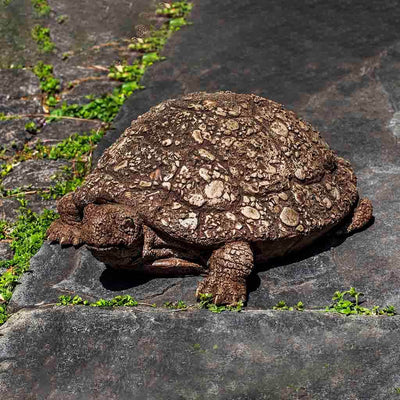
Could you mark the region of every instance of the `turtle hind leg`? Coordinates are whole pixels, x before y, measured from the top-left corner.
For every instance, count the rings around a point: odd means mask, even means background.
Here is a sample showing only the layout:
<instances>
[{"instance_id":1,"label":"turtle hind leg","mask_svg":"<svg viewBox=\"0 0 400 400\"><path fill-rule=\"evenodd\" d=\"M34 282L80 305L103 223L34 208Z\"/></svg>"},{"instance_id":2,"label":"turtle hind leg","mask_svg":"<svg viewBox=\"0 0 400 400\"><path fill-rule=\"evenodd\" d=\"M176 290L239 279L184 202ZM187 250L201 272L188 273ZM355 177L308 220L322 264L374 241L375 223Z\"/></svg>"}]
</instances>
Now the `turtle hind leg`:
<instances>
[{"instance_id":1,"label":"turtle hind leg","mask_svg":"<svg viewBox=\"0 0 400 400\"><path fill-rule=\"evenodd\" d=\"M214 304L223 304L234 305L241 301L245 303L247 296L247 278L253 269L254 263L253 252L248 242L232 242L224 245L213 252L209 260L209 275L199 284L195 295L200 298L200 294L212 294Z\"/></svg>"},{"instance_id":2,"label":"turtle hind leg","mask_svg":"<svg viewBox=\"0 0 400 400\"><path fill-rule=\"evenodd\" d=\"M358 204L353 213L352 219L349 225L347 226L346 231L348 233L352 233L363 228L370 221L372 217L373 209L372 202L367 198L363 198L359 200Z\"/></svg>"}]
</instances>

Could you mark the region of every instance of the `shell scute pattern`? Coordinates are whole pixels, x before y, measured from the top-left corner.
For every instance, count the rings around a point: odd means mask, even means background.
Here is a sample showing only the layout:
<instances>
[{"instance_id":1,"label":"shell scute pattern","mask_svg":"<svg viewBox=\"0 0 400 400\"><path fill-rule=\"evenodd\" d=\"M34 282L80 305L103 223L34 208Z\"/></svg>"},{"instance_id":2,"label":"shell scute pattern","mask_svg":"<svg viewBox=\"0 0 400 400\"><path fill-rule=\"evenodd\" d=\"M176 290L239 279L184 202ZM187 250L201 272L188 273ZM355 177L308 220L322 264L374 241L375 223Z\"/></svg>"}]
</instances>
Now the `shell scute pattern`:
<instances>
[{"instance_id":1,"label":"shell scute pattern","mask_svg":"<svg viewBox=\"0 0 400 400\"><path fill-rule=\"evenodd\" d=\"M253 95L220 92L212 94L194 93L178 99L165 101L134 121L117 142L105 152L91 178L85 185L83 197L90 198L88 194L98 183L100 177L113 186L113 201L131 205L153 226L161 229L174 237L193 243L210 244L234 240L271 240L305 234L337 223L350 211L357 199L356 179L349 163L334 154L315 129L278 103Z\"/></svg>"}]
</instances>

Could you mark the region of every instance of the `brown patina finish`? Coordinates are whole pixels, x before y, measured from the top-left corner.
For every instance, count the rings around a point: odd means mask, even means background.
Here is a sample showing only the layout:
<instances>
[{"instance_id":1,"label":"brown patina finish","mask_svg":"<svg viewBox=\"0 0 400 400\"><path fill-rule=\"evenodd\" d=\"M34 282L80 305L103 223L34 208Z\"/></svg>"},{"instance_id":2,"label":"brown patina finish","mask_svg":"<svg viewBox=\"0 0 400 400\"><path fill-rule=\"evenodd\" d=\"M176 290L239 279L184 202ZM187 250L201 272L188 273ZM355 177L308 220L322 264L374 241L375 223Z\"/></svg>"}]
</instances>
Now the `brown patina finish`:
<instances>
[{"instance_id":1,"label":"brown patina finish","mask_svg":"<svg viewBox=\"0 0 400 400\"><path fill-rule=\"evenodd\" d=\"M233 304L247 299L246 280L256 261L283 255L302 248L340 223L345 223L344 229L349 232L363 227L372 217L372 205L368 199L359 200L354 173L349 162L335 154L312 126L276 102L254 95L226 92L208 93L200 92L165 101L138 118L102 156L96 169L88 175L84 184L73 193L66 194L58 203L60 218L48 229L48 238L64 245L87 245L98 258L116 268L131 268L143 272L163 275L200 274L208 267L208 275L198 286L197 293L211 293L216 304Z\"/></svg>"}]
</instances>

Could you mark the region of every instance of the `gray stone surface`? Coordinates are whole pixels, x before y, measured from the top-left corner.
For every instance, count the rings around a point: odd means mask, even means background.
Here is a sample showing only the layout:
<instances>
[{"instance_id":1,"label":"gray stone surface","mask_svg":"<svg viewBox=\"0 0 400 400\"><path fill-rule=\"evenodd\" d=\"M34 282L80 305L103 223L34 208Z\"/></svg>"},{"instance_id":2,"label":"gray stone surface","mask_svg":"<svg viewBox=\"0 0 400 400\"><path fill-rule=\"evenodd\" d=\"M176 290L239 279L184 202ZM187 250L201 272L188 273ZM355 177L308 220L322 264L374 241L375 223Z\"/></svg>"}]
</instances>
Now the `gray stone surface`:
<instances>
[{"instance_id":1,"label":"gray stone surface","mask_svg":"<svg viewBox=\"0 0 400 400\"><path fill-rule=\"evenodd\" d=\"M0 198L0 219L5 220L12 222L17 220L18 216L18 211L20 204L16 196L11 197ZM45 200L39 195L35 193L33 195L28 193L32 190L28 189L25 195L25 199L27 200L29 209L34 212L40 214L44 209L48 209L56 211L56 200L53 199ZM2 259L0 256L0 260Z\"/></svg>"},{"instance_id":2,"label":"gray stone surface","mask_svg":"<svg viewBox=\"0 0 400 400\"><path fill-rule=\"evenodd\" d=\"M0 104L0 113L7 115L19 114L20 115L27 115L41 113L42 109L40 104L40 100L37 98L33 99L23 100L7 100L1 103Z\"/></svg>"},{"instance_id":3,"label":"gray stone surface","mask_svg":"<svg viewBox=\"0 0 400 400\"><path fill-rule=\"evenodd\" d=\"M38 96L41 93L39 80L32 71L21 69L9 69L5 70L0 70L0 80L2 84L0 88L0 102L2 103L11 99L18 99L25 97L36 95Z\"/></svg>"},{"instance_id":4,"label":"gray stone surface","mask_svg":"<svg viewBox=\"0 0 400 400\"><path fill-rule=\"evenodd\" d=\"M11 259L13 256L13 252L10 246L10 243L5 241L0 241L0 260L4 260Z\"/></svg>"},{"instance_id":5,"label":"gray stone surface","mask_svg":"<svg viewBox=\"0 0 400 400\"><path fill-rule=\"evenodd\" d=\"M0 331L0 398L10 400L42 399L101 400L166 400L213 399L218 400L317 399L366 399L370 400L397 399L396 388L400 387L399 357L400 335L400 317L383 318L347 317L306 312L250 311L234 313L213 314L207 311L180 312L146 309L100 309L77 307L53 307L17 312Z\"/></svg>"},{"instance_id":6,"label":"gray stone surface","mask_svg":"<svg viewBox=\"0 0 400 400\"><path fill-rule=\"evenodd\" d=\"M124 38L129 39L136 35L135 25L140 24L149 25L148 15L152 13L158 3L152 0L137 0L133 2L130 0L117 0L113 1L112 5L106 0L96 0L94 13L93 1L89 0L75 1L62 1L50 0L49 4L53 11L58 15L64 15L68 18L65 23L59 24L54 19L50 20L49 25L55 41L60 52L86 50L94 46L121 40Z\"/></svg>"},{"instance_id":7,"label":"gray stone surface","mask_svg":"<svg viewBox=\"0 0 400 400\"><path fill-rule=\"evenodd\" d=\"M24 144L30 140L35 136L26 131L25 124L30 121L29 119L25 119L5 120L0 122L0 147L16 150L15 149L21 150Z\"/></svg>"},{"instance_id":8,"label":"gray stone surface","mask_svg":"<svg viewBox=\"0 0 400 400\"><path fill-rule=\"evenodd\" d=\"M31 307L37 304L47 304L56 302L60 295L75 294L92 301L102 298L110 299L115 296L129 294L140 300L161 305L166 301L177 300L181 299L191 303L195 303L194 291L196 287L196 282L201 278L195 277L156 278L147 276L139 276L128 271L116 271L106 267L103 263L95 259L85 247L76 250L72 247L63 248L58 245L52 245L45 243L39 252L31 261L30 272L24 275L14 293L9 306L9 311L14 312L24 307Z\"/></svg>"},{"instance_id":9,"label":"gray stone surface","mask_svg":"<svg viewBox=\"0 0 400 400\"><path fill-rule=\"evenodd\" d=\"M63 93L61 101L65 102L68 104L84 104L92 101L85 96L93 95L96 97L100 97L105 94L111 94L116 87L121 85L121 82L108 80L87 80L77 85L70 90Z\"/></svg>"},{"instance_id":10,"label":"gray stone surface","mask_svg":"<svg viewBox=\"0 0 400 400\"><path fill-rule=\"evenodd\" d=\"M99 121L91 120L82 120L64 119L60 119L47 124L41 128L40 132L39 132L34 136L41 141L44 145L53 145L62 141L70 136L75 133L82 134L88 134L92 130L96 131L100 128L101 124Z\"/></svg>"},{"instance_id":11,"label":"gray stone surface","mask_svg":"<svg viewBox=\"0 0 400 400\"><path fill-rule=\"evenodd\" d=\"M62 174L62 167L67 166L68 162L60 160L29 160L19 164L3 179L2 183L5 189L11 189L21 187L30 187L33 189L46 188L55 184L55 180L51 178L58 174Z\"/></svg>"}]
</instances>

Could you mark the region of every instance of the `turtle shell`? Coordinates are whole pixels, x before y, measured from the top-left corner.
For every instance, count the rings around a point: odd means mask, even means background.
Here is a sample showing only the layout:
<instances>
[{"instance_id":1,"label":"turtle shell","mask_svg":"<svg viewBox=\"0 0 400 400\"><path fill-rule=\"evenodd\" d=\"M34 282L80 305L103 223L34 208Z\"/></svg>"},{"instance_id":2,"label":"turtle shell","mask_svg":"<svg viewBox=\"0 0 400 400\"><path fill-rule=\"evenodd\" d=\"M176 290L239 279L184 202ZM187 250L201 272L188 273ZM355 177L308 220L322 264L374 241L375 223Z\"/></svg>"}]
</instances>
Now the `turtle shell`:
<instances>
[{"instance_id":1,"label":"turtle shell","mask_svg":"<svg viewBox=\"0 0 400 400\"><path fill-rule=\"evenodd\" d=\"M349 163L335 154L312 126L276 102L254 95L225 92L210 93L200 92L163 102L138 118L104 154L86 182L86 189L100 184L112 187L113 201L133 206L145 223L178 239L194 244L211 245L234 240L259 241L275 241L280 239L313 234L336 224L351 212L358 198L355 175Z\"/></svg>"}]
</instances>

